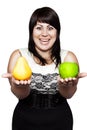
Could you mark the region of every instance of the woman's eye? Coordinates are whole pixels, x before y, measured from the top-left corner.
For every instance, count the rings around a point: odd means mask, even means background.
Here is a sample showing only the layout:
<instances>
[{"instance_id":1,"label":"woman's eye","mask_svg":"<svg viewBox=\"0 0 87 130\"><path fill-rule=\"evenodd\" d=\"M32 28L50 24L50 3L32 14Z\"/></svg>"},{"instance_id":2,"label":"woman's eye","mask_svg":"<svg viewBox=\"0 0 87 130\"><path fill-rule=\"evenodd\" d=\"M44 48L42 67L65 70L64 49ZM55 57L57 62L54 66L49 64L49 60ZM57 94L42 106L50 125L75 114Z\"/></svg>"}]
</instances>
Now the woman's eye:
<instances>
[{"instance_id":1,"label":"woman's eye","mask_svg":"<svg viewBox=\"0 0 87 130\"><path fill-rule=\"evenodd\" d=\"M47 29L51 30L55 29L51 26Z\"/></svg>"},{"instance_id":2,"label":"woman's eye","mask_svg":"<svg viewBox=\"0 0 87 130\"><path fill-rule=\"evenodd\" d=\"M36 27L37 30L41 30L41 27Z\"/></svg>"}]
</instances>

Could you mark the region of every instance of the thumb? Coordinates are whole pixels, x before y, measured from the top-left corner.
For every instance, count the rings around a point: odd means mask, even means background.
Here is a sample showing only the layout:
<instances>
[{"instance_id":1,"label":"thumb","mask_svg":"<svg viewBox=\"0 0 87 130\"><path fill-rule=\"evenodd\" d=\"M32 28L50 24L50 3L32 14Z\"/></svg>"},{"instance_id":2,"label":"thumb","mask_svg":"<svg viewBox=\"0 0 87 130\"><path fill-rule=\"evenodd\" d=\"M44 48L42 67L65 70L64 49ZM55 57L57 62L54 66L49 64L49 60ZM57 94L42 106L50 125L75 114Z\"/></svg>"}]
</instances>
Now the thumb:
<instances>
[{"instance_id":1,"label":"thumb","mask_svg":"<svg viewBox=\"0 0 87 130\"><path fill-rule=\"evenodd\" d=\"M85 72L81 72L83 73L79 73L78 77L81 78L86 77L87 75L87 73Z\"/></svg>"},{"instance_id":2,"label":"thumb","mask_svg":"<svg viewBox=\"0 0 87 130\"><path fill-rule=\"evenodd\" d=\"M4 73L3 75L2 73L2 78L11 78L12 76L12 74L10 73Z\"/></svg>"}]
</instances>

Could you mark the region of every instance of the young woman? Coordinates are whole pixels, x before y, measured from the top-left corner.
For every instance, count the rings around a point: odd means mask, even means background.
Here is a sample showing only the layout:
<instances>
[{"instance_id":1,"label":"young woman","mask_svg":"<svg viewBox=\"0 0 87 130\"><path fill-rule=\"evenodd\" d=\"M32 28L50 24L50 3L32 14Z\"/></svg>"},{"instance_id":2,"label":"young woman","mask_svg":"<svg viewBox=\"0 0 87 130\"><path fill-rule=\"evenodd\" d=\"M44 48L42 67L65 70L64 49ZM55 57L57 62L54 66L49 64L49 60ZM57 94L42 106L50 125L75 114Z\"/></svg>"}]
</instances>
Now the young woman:
<instances>
[{"instance_id":1,"label":"young woman","mask_svg":"<svg viewBox=\"0 0 87 130\"><path fill-rule=\"evenodd\" d=\"M60 63L68 61L69 62L75 62L79 65L78 61L74 53L73 52L61 49L60 44L60 23L59 18L56 12L52 9L48 7L43 7L35 10L32 15L30 19L29 26L29 41L28 48L24 48L16 50L12 53L9 60L7 72L3 77L4 77L8 78L11 86L11 90L15 95L18 99L18 103L14 111L13 115L12 126L12 130L72 130L73 128L73 118L71 110L68 103L67 102L67 98L71 98L74 94L76 92L77 88L78 79L87 76L87 73L79 73L79 74L76 78L72 78L62 79L60 78L58 70L58 66ZM32 70L32 75L31 79L27 80L17 80L12 76L12 72L14 67L17 60L21 55L25 57L27 60Z\"/></svg>"}]
</instances>

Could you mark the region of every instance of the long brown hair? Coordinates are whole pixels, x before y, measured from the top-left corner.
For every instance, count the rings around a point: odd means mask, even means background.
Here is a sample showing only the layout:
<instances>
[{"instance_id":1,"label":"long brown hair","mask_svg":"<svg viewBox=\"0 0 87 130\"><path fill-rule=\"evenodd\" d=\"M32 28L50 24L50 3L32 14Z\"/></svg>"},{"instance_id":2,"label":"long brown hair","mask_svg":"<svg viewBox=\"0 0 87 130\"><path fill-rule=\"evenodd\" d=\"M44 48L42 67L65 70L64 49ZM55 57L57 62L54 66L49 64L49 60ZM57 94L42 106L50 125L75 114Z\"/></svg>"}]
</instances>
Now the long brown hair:
<instances>
[{"instance_id":1,"label":"long brown hair","mask_svg":"<svg viewBox=\"0 0 87 130\"><path fill-rule=\"evenodd\" d=\"M35 48L35 44L33 40L33 36L32 35L34 26L36 25L37 21L40 22L47 23L53 26L57 31L57 37L55 42L52 48L51 56L52 60L54 57L54 59L56 66L61 62L60 51L60 27L61 29L60 25L60 21L59 18L57 14L52 8L48 7L41 7L43 8L36 9L33 13L30 19L29 26L29 37L28 50L33 53L34 56L38 57L42 64L43 65L44 65L46 64L46 60L39 55Z\"/></svg>"}]
</instances>

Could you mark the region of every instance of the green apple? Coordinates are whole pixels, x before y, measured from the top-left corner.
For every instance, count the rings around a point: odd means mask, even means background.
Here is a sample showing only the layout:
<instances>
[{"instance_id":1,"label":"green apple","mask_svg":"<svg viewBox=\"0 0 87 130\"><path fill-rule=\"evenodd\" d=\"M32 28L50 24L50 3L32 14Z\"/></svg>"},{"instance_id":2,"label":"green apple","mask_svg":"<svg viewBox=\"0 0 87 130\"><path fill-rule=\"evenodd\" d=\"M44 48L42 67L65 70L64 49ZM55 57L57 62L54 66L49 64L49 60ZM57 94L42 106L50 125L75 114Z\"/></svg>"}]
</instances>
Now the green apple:
<instances>
[{"instance_id":1,"label":"green apple","mask_svg":"<svg viewBox=\"0 0 87 130\"><path fill-rule=\"evenodd\" d=\"M71 62L64 62L60 64L58 68L59 69L59 73L60 77L64 79L67 78L71 77L72 78L77 76L79 72L79 67L77 63Z\"/></svg>"}]
</instances>

